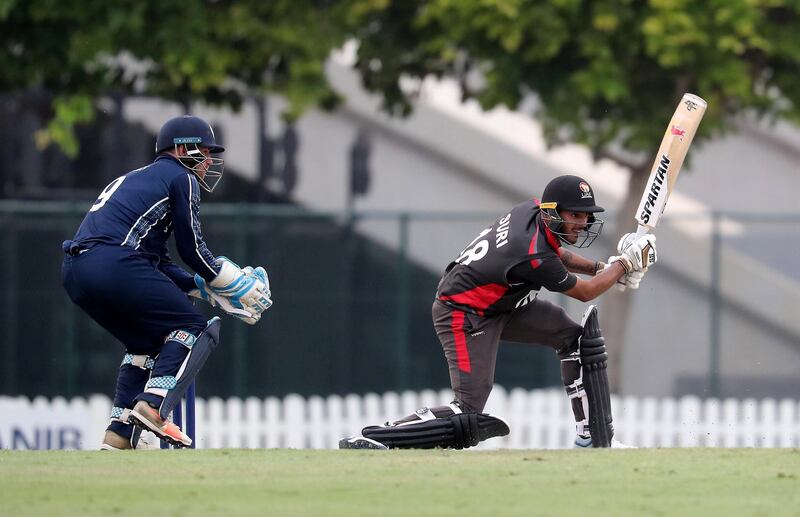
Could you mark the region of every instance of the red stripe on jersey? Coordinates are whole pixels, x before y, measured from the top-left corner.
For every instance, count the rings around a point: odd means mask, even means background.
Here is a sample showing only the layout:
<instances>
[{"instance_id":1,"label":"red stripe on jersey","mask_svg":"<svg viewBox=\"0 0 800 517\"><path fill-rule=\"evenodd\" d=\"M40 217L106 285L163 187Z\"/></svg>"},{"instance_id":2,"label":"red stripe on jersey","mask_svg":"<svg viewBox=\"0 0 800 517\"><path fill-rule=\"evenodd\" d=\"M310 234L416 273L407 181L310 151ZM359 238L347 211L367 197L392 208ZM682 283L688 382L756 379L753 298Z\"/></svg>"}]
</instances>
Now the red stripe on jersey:
<instances>
[{"instance_id":1,"label":"red stripe on jersey","mask_svg":"<svg viewBox=\"0 0 800 517\"><path fill-rule=\"evenodd\" d=\"M452 301L458 304L469 306L477 310L479 315L487 308L492 305L504 295L509 287L494 283L477 287L457 294L440 296L440 300L445 301Z\"/></svg>"},{"instance_id":2,"label":"red stripe on jersey","mask_svg":"<svg viewBox=\"0 0 800 517\"><path fill-rule=\"evenodd\" d=\"M545 236L548 243L558 255L559 254L561 246L558 239L545 224ZM537 221L536 230L529 246L529 253L530 255L538 253L538 240L540 227ZM537 259L533 259L529 262L534 269L541 265L541 260Z\"/></svg>"},{"instance_id":3,"label":"red stripe on jersey","mask_svg":"<svg viewBox=\"0 0 800 517\"><path fill-rule=\"evenodd\" d=\"M451 327L453 332L457 357L458 369L466 373L471 373L471 366L469 357L464 329L465 313L461 311L455 310L452 313L452 318Z\"/></svg>"},{"instance_id":4,"label":"red stripe on jersey","mask_svg":"<svg viewBox=\"0 0 800 517\"><path fill-rule=\"evenodd\" d=\"M546 227L545 229L545 233L547 240L551 247L555 250L557 254L560 254L559 251L561 247L561 244L558 238L554 235L550 229Z\"/></svg>"},{"instance_id":5,"label":"red stripe on jersey","mask_svg":"<svg viewBox=\"0 0 800 517\"><path fill-rule=\"evenodd\" d=\"M529 250L528 254L531 255L537 253L537 247L539 232L540 227L537 221L536 226L536 230L532 238L529 246ZM531 262L531 267L535 269L541 264L541 260L537 259L533 259L529 262Z\"/></svg>"}]
</instances>

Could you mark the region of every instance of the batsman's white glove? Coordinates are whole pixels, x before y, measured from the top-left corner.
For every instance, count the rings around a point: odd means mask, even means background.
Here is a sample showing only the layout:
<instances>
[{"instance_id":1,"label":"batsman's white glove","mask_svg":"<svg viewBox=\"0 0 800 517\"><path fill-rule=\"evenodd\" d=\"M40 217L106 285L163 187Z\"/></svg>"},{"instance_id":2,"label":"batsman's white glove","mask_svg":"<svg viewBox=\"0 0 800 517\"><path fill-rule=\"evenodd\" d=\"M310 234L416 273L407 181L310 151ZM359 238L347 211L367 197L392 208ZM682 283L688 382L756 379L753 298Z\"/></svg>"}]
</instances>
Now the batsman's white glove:
<instances>
[{"instance_id":1,"label":"batsman's white glove","mask_svg":"<svg viewBox=\"0 0 800 517\"><path fill-rule=\"evenodd\" d=\"M620 260L620 256L612 256L608 258L607 263L600 262L597 270L596 274L598 274L609 267L615 262ZM624 291L626 288L626 283L629 275L626 273L619 278L614 286L618 291Z\"/></svg>"},{"instance_id":2,"label":"batsman's white glove","mask_svg":"<svg viewBox=\"0 0 800 517\"><path fill-rule=\"evenodd\" d=\"M620 253L636 240L637 234L633 232L627 233L622 236L618 242L617 248L617 252Z\"/></svg>"},{"instance_id":3,"label":"batsman's white glove","mask_svg":"<svg viewBox=\"0 0 800 517\"><path fill-rule=\"evenodd\" d=\"M655 264L657 261L657 255L655 243L656 236L649 234L634 238L621 252L618 259L625 269L626 274L643 269Z\"/></svg>"},{"instance_id":4,"label":"batsman's white glove","mask_svg":"<svg viewBox=\"0 0 800 517\"><path fill-rule=\"evenodd\" d=\"M645 268L627 273L620 277L620 278L614 286L616 290L623 292L628 288L637 290L642 279L647 270L646 266ZM607 263L609 266L614 262L620 260L620 256L610 256Z\"/></svg>"}]
</instances>

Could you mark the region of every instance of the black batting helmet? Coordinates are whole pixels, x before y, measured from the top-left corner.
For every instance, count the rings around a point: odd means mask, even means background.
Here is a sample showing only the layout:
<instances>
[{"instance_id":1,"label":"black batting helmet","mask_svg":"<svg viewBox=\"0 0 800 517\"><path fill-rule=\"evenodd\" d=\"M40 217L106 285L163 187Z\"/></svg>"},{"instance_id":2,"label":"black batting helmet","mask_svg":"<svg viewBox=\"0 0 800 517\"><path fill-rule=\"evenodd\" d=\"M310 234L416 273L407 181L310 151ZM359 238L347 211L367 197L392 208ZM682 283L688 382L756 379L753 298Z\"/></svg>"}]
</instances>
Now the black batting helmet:
<instances>
[{"instance_id":1,"label":"black batting helmet","mask_svg":"<svg viewBox=\"0 0 800 517\"><path fill-rule=\"evenodd\" d=\"M603 212L604 208L597 205L592 187L583 179L574 175L564 175L551 180L545 188L539 206L543 213L547 215L546 224L553 234L561 241L579 248L588 247L601 233L604 221L598 219L593 215L598 212ZM577 235L565 233L564 226L564 220L558 211L569 211L589 213L588 222ZM570 242L570 238L577 239L575 243Z\"/></svg>"},{"instance_id":2,"label":"black batting helmet","mask_svg":"<svg viewBox=\"0 0 800 517\"><path fill-rule=\"evenodd\" d=\"M605 209L597 205L592 188L584 179L574 175L564 175L551 180L547 185L542 195L540 206L542 208L554 208L560 210L567 210L592 213L603 212Z\"/></svg>"}]
</instances>

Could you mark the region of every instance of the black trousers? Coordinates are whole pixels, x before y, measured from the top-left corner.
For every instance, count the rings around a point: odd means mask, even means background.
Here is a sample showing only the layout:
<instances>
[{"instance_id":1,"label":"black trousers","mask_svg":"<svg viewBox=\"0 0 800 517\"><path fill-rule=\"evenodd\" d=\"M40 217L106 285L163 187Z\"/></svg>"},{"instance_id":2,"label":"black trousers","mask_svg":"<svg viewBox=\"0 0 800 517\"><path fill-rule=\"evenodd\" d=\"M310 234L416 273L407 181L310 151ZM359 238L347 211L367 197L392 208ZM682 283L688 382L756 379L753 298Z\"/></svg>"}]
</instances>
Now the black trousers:
<instances>
[{"instance_id":1,"label":"black trousers","mask_svg":"<svg viewBox=\"0 0 800 517\"><path fill-rule=\"evenodd\" d=\"M577 348L577 341L582 332L582 326L570 318L562 308L547 301L536 298L526 305L511 312L491 317L486 317L452 308L438 301L434 302L432 309L433 323L448 363L451 385L456 399L469 410L482 412L493 385L497 354L500 340L552 347L562 359Z\"/></svg>"}]
</instances>

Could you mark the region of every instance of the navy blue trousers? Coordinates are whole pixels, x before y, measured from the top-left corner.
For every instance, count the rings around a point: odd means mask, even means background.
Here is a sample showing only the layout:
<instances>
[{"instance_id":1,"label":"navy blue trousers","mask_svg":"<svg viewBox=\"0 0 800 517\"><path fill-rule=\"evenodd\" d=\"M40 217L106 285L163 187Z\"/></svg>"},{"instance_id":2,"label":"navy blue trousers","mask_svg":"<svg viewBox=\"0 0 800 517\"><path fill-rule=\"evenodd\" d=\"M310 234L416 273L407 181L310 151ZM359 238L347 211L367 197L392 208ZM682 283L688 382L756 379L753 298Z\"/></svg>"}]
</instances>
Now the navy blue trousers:
<instances>
[{"instance_id":1,"label":"navy blue trousers","mask_svg":"<svg viewBox=\"0 0 800 517\"><path fill-rule=\"evenodd\" d=\"M157 406L162 398L149 394L143 394L148 378L175 376L189 351L181 342L166 339L171 332L179 330L198 336L206 326L206 320L180 288L158 269L155 261L128 247L99 244L77 254L67 254L62 264L62 282L71 299L94 320L122 343L129 354L146 355L156 358L151 373L144 369L126 363L120 366L112 415L118 417L122 409L132 409L135 400L145 400ZM132 426L113 420L108 429L126 437L131 437Z\"/></svg>"}]
</instances>

